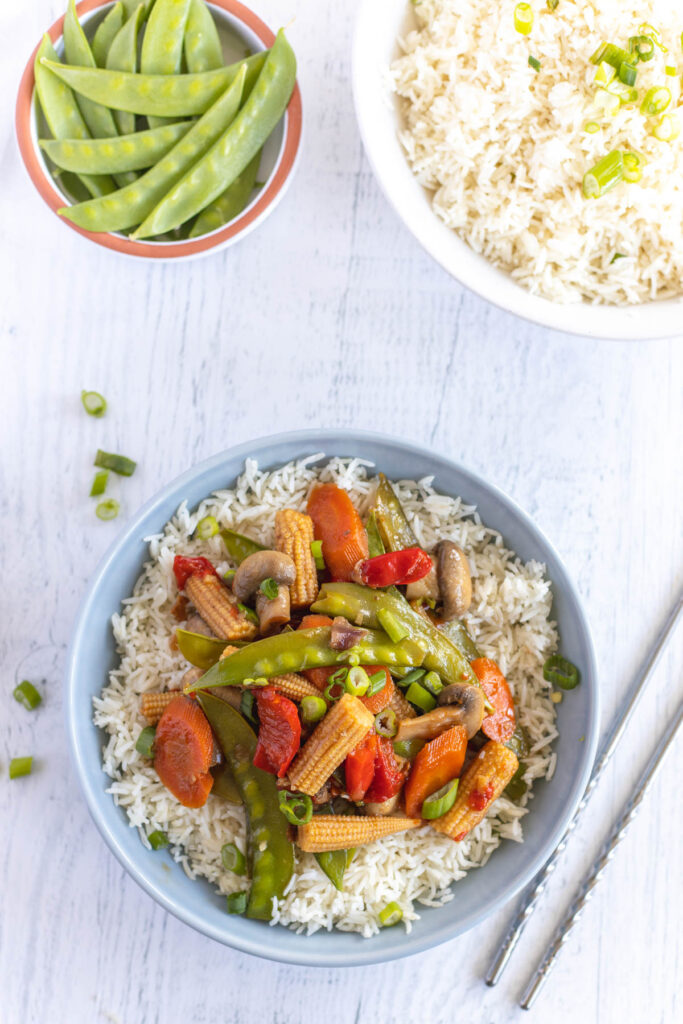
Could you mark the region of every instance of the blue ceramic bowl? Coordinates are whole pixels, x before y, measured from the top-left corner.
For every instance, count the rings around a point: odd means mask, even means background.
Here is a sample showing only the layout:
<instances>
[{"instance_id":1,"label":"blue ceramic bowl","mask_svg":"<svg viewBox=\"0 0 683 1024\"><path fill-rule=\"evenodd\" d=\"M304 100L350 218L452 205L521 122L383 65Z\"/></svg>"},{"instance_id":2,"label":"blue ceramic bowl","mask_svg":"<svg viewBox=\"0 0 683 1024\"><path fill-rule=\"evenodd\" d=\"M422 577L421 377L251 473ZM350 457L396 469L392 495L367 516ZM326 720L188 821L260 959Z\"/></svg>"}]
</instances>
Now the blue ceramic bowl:
<instances>
[{"instance_id":1,"label":"blue ceramic bowl","mask_svg":"<svg viewBox=\"0 0 683 1024\"><path fill-rule=\"evenodd\" d=\"M586 787L595 753L599 712L595 657L589 629L575 588L556 552L528 516L498 489L448 459L402 441L363 431L300 431L259 440L223 452L178 477L140 510L99 565L79 613L68 660L66 708L68 732L77 773L95 823L115 856L138 883L167 910L202 933L239 950L279 961L310 966L351 966L381 962L420 952L461 934L511 899L536 873L554 849ZM92 723L92 697L99 693L117 659L109 619L132 590L148 552L143 537L159 532L184 498L192 507L212 491L232 485L247 457L254 457L264 469L319 451L329 456L357 456L373 461L390 479L435 476L435 488L477 504L483 520L502 533L507 544L525 560L534 558L545 563L554 589L554 612L561 634L562 652L582 669L582 684L559 707L558 767L551 783L538 782L530 812L524 820L525 843L503 842L483 869L473 871L457 884L457 898L441 908L420 908L421 918L408 936L401 927L386 930L369 940L348 932L319 933L309 937L226 914L224 900L203 880L191 881L166 853L146 851L124 813L105 791L110 782L101 768L102 733Z\"/></svg>"}]
</instances>

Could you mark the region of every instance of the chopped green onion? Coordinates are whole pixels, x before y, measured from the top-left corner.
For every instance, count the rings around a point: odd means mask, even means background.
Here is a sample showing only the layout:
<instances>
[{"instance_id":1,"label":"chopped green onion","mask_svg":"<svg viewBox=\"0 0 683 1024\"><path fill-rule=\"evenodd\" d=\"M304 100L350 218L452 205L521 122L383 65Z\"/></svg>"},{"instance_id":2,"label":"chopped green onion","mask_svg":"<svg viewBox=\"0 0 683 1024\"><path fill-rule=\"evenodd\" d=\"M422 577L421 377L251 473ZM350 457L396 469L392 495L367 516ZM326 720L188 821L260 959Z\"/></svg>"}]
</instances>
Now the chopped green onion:
<instances>
[{"instance_id":1,"label":"chopped green onion","mask_svg":"<svg viewBox=\"0 0 683 1024\"><path fill-rule=\"evenodd\" d=\"M620 259L626 258L625 254L618 252L616 253L615 253L610 262L610 265L614 264L614 263Z\"/></svg>"},{"instance_id":2,"label":"chopped green onion","mask_svg":"<svg viewBox=\"0 0 683 1024\"><path fill-rule=\"evenodd\" d=\"M421 679L426 674L426 670L422 668L416 668L409 671L406 675L396 680L400 688L406 689L414 682Z\"/></svg>"},{"instance_id":3,"label":"chopped green onion","mask_svg":"<svg viewBox=\"0 0 683 1024\"><path fill-rule=\"evenodd\" d=\"M421 816L427 820L433 820L441 817L451 809L455 801L460 780L456 778L443 786L430 796L425 799L422 805Z\"/></svg>"},{"instance_id":4,"label":"chopped green onion","mask_svg":"<svg viewBox=\"0 0 683 1024\"><path fill-rule=\"evenodd\" d=\"M30 774L32 770L33 757L31 755L27 757L11 758L9 765L9 778L13 779L25 776Z\"/></svg>"},{"instance_id":5,"label":"chopped green onion","mask_svg":"<svg viewBox=\"0 0 683 1024\"><path fill-rule=\"evenodd\" d=\"M638 60L643 63L648 62L654 58L655 43L653 39L646 35L637 35L629 38L629 47L631 55L635 54Z\"/></svg>"},{"instance_id":6,"label":"chopped green onion","mask_svg":"<svg viewBox=\"0 0 683 1024\"><path fill-rule=\"evenodd\" d=\"M417 738L394 741L393 747L396 754L407 759L412 760L425 745L425 741Z\"/></svg>"},{"instance_id":7,"label":"chopped green onion","mask_svg":"<svg viewBox=\"0 0 683 1024\"><path fill-rule=\"evenodd\" d=\"M108 469L122 476L132 476L136 467L136 462L124 456L118 454L106 452L102 450L98 450L94 462L94 466L104 469Z\"/></svg>"},{"instance_id":8,"label":"chopped green onion","mask_svg":"<svg viewBox=\"0 0 683 1024\"><path fill-rule=\"evenodd\" d=\"M231 584L236 574L236 569L229 569L223 574L223 578L226 582Z\"/></svg>"},{"instance_id":9,"label":"chopped green onion","mask_svg":"<svg viewBox=\"0 0 683 1024\"><path fill-rule=\"evenodd\" d=\"M219 525L216 518L213 516L206 516L198 523L195 532L195 536L202 540L206 540L215 535L219 532Z\"/></svg>"},{"instance_id":10,"label":"chopped green onion","mask_svg":"<svg viewBox=\"0 0 683 1024\"><path fill-rule=\"evenodd\" d=\"M680 123L676 114L664 113L653 130L653 134L659 141L668 142L675 140L680 135Z\"/></svg>"},{"instance_id":11,"label":"chopped green onion","mask_svg":"<svg viewBox=\"0 0 683 1024\"><path fill-rule=\"evenodd\" d=\"M668 48L661 43L661 35L658 29L649 23L642 23L639 27L639 31L643 36L651 38L655 45L664 53L668 52Z\"/></svg>"},{"instance_id":12,"label":"chopped green onion","mask_svg":"<svg viewBox=\"0 0 683 1024\"><path fill-rule=\"evenodd\" d=\"M671 104L672 96L670 90L666 87L653 87L647 91L640 107L641 112L646 116L655 116L663 112Z\"/></svg>"},{"instance_id":13,"label":"chopped green onion","mask_svg":"<svg viewBox=\"0 0 683 1024\"><path fill-rule=\"evenodd\" d=\"M345 682L349 669L345 667L338 669L328 677L327 685L324 690L324 695L327 700L331 702L335 702L340 699L345 691Z\"/></svg>"},{"instance_id":14,"label":"chopped green onion","mask_svg":"<svg viewBox=\"0 0 683 1024\"><path fill-rule=\"evenodd\" d=\"M153 850L163 849L169 845L169 839L165 832L159 830L155 830L147 836L147 838Z\"/></svg>"},{"instance_id":15,"label":"chopped green onion","mask_svg":"<svg viewBox=\"0 0 683 1024\"><path fill-rule=\"evenodd\" d=\"M305 695L301 701L300 705L303 721L307 724L313 724L321 720L324 716L327 710L327 706L325 700L321 697L313 695Z\"/></svg>"},{"instance_id":16,"label":"chopped green onion","mask_svg":"<svg viewBox=\"0 0 683 1024\"><path fill-rule=\"evenodd\" d=\"M95 391L91 391L81 390L81 401L86 412L90 415L98 418L104 415L107 407L107 403L104 397L99 393Z\"/></svg>"},{"instance_id":17,"label":"chopped green onion","mask_svg":"<svg viewBox=\"0 0 683 1024\"><path fill-rule=\"evenodd\" d=\"M255 699L253 693L248 691L243 691L240 702L240 713L250 722L255 725L256 723L256 718L254 714L254 707Z\"/></svg>"},{"instance_id":18,"label":"chopped green onion","mask_svg":"<svg viewBox=\"0 0 683 1024\"><path fill-rule=\"evenodd\" d=\"M100 496L105 493L108 480L109 472L108 470L100 470L95 474L91 488L90 495L91 497Z\"/></svg>"},{"instance_id":19,"label":"chopped green onion","mask_svg":"<svg viewBox=\"0 0 683 1024\"><path fill-rule=\"evenodd\" d=\"M259 588L260 590L268 600L275 600L278 595L278 585L275 579L268 577L262 581Z\"/></svg>"},{"instance_id":20,"label":"chopped green onion","mask_svg":"<svg viewBox=\"0 0 683 1024\"><path fill-rule=\"evenodd\" d=\"M347 693L358 697L363 696L367 693L370 683L369 677L363 668L358 665L349 669L344 682L344 687Z\"/></svg>"},{"instance_id":21,"label":"chopped green onion","mask_svg":"<svg viewBox=\"0 0 683 1024\"><path fill-rule=\"evenodd\" d=\"M539 72L541 68L541 62L535 57L530 55L528 58L528 65L537 72Z\"/></svg>"},{"instance_id":22,"label":"chopped green onion","mask_svg":"<svg viewBox=\"0 0 683 1024\"><path fill-rule=\"evenodd\" d=\"M313 805L311 797L306 794L294 794L282 789L278 794L279 808L289 823L295 825L300 825L307 824L311 820L313 813Z\"/></svg>"},{"instance_id":23,"label":"chopped green onion","mask_svg":"<svg viewBox=\"0 0 683 1024\"><path fill-rule=\"evenodd\" d=\"M135 748L138 753L147 758L152 758L156 728L155 726L146 726L141 731L136 742Z\"/></svg>"},{"instance_id":24,"label":"chopped green onion","mask_svg":"<svg viewBox=\"0 0 683 1024\"><path fill-rule=\"evenodd\" d=\"M589 199L600 197L619 183L623 178L623 159L621 150L615 150L604 157L589 171L584 175L582 188L584 196Z\"/></svg>"},{"instance_id":25,"label":"chopped green onion","mask_svg":"<svg viewBox=\"0 0 683 1024\"><path fill-rule=\"evenodd\" d=\"M234 843L225 843L221 849L221 857L222 863L225 869L237 875L246 875L246 860L244 855Z\"/></svg>"},{"instance_id":26,"label":"chopped green onion","mask_svg":"<svg viewBox=\"0 0 683 1024\"><path fill-rule=\"evenodd\" d=\"M626 151L622 154L623 158L623 176L625 181L629 183L636 183L640 181L642 177L642 169L644 165L644 160L638 153L631 151Z\"/></svg>"},{"instance_id":27,"label":"chopped green onion","mask_svg":"<svg viewBox=\"0 0 683 1024\"><path fill-rule=\"evenodd\" d=\"M372 696L381 691L386 684L386 680L387 678L385 670L381 670L369 676L369 682L370 684L367 692L367 696Z\"/></svg>"},{"instance_id":28,"label":"chopped green onion","mask_svg":"<svg viewBox=\"0 0 683 1024\"><path fill-rule=\"evenodd\" d=\"M594 80L597 85L606 85L613 81L617 73L617 71L614 66L604 61L601 61L598 66Z\"/></svg>"},{"instance_id":29,"label":"chopped green onion","mask_svg":"<svg viewBox=\"0 0 683 1024\"><path fill-rule=\"evenodd\" d=\"M633 86L635 84L637 76L637 68L632 64L624 61L619 65L618 74L620 81L629 86Z\"/></svg>"},{"instance_id":30,"label":"chopped green onion","mask_svg":"<svg viewBox=\"0 0 683 1024\"><path fill-rule=\"evenodd\" d=\"M406 697L408 701L418 707L425 712L431 711L436 705L436 700L419 682L413 682L408 689L406 693Z\"/></svg>"},{"instance_id":31,"label":"chopped green onion","mask_svg":"<svg viewBox=\"0 0 683 1024\"><path fill-rule=\"evenodd\" d=\"M620 105L626 105L637 101L639 96L638 89L627 85L620 81L614 81L605 87L607 92L617 97L619 100Z\"/></svg>"},{"instance_id":32,"label":"chopped green onion","mask_svg":"<svg viewBox=\"0 0 683 1024\"><path fill-rule=\"evenodd\" d=\"M120 510L119 502L111 498L97 504L95 511L98 518L104 521L109 521L116 518Z\"/></svg>"},{"instance_id":33,"label":"chopped green onion","mask_svg":"<svg viewBox=\"0 0 683 1024\"><path fill-rule=\"evenodd\" d=\"M311 550L317 570L324 570L326 567L322 551L322 540L314 540L310 545Z\"/></svg>"},{"instance_id":34,"label":"chopped green onion","mask_svg":"<svg viewBox=\"0 0 683 1024\"><path fill-rule=\"evenodd\" d=\"M429 671L424 677L421 682L421 684L432 696L437 697L443 688L443 684L438 674L433 671Z\"/></svg>"},{"instance_id":35,"label":"chopped green onion","mask_svg":"<svg viewBox=\"0 0 683 1024\"><path fill-rule=\"evenodd\" d=\"M405 628L399 624L392 612L386 609L380 609L376 615L382 627L391 639L393 643L399 643L408 637L409 633Z\"/></svg>"},{"instance_id":36,"label":"chopped green onion","mask_svg":"<svg viewBox=\"0 0 683 1024\"><path fill-rule=\"evenodd\" d=\"M594 100L595 105L599 112L613 116L616 114L620 107L620 96L611 91L603 87L598 87Z\"/></svg>"},{"instance_id":37,"label":"chopped green onion","mask_svg":"<svg viewBox=\"0 0 683 1024\"><path fill-rule=\"evenodd\" d=\"M590 59L593 64L607 63L613 67L618 71L623 62L630 62L631 54L625 50L611 43L603 42Z\"/></svg>"},{"instance_id":38,"label":"chopped green onion","mask_svg":"<svg viewBox=\"0 0 683 1024\"><path fill-rule=\"evenodd\" d=\"M585 122L584 129L588 134L595 134L600 130L600 126L597 122L593 121Z\"/></svg>"},{"instance_id":39,"label":"chopped green onion","mask_svg":"<svg viewBox=\"0 0 683 1024\"><path fill-rule=\"evenodd\" d=\"M259 622L258 616L253 609L252 609L240 602L238 602L237 607L248 620L257 626Z\"/></svg>"},{"instance_id":40,"label":"chopped green onion","mask_svg":"<svg viewBox=\"0 0 683 1024\"><path fill-rule=\"evenodd\" d=\"M514 10L514 26L516 31L524 35L529 35L532 29L534 18L533 10L528 2L517 4Z\"/></svg>"},{"instance_id":41,"label":"chopped green onion","mask_svg":"<svg viewBox=\"0 0 683 1024\"><path fill-rule=\"evenodd\" d=\"M677 67L670 65L666 65L664 70L666 75L671 77L675 77L677 73Z\"/></svg>"},{"instance_id":42,"label":"chopped green onion","mask_svg":"<svg viewBox=\"0 0 683 1024\"><path fill-rule=\"evenodd\" d=\"M381 910L378 915L379 921L382 927L390 927L400 922L403 917L403 912L398 903L392 901Z\"/></svg>"},{"instance_id":43,"label":"chopped green onion","mask_svg":"<svg viewBox=\"0 0 683 1024\"><path fill-rule=\"evenodd\" d=\"M559 0L547 0L547 8L551 11L553 11L557 9L559 2Z\"/></svg>"},{"instance_id":44,"label":"chopped green onion","mask_svg":"<svg viewBox=\"0 0 683 1024\"><path fill-rule=\"evenodd\" d=\"M28 710L33 710L38 707L42 700L40 693L30 681L24 680L14 688L13 695L16 701L20 703Z\"/></svg>"},{"instance_id":45,"label":"chopped green onion","mask_svg":"<svg viewBox=\"0 0 683 1024\"><path fill-rule=\"evenodd\" d=\"M231 914L243 914L246 910L248 902L248 893L244 891L228 894L226 897L227 911Z\"/></svg>"},{"instance_id":46,"label":"chopped green onion","mask_svg":"<svg viewBox=\"0 0 683 1024\"><path fill-rule=\"evenodd\" d=\"M386 738L392 738L398 733L398 720L395 712L392 708L387 707L376 715L374 729L377 734Z\"/></svg>"},{"instance_id":47,"label":"chopped green onion","mask_svg":"<svg viewBox=\"0 0 683 1024\"><path fill-rule=\"evenodd\" d=\"M570 690L575 688L580 682L580 674L578 668L566 658L556 654L547 659L543 666L543 675L545 680L565 690Z\"/></svg>"}]
</instances>

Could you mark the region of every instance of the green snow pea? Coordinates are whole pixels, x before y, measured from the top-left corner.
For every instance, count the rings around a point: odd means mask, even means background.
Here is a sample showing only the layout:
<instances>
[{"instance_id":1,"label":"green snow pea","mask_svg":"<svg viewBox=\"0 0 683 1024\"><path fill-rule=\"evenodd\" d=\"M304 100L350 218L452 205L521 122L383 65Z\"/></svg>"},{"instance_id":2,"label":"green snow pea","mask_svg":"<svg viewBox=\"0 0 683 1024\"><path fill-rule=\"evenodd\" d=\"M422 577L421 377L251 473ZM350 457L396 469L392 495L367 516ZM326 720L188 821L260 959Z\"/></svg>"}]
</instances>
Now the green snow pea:
<instances>
[{"instance_id":1,"label":"green snow pea","mask_svg":"<svg viewBox=\"0 0 683 1024\"><path fill-rule=\"evenodd\" d=\"M198 237L218 229L238 216L247 205L252 195L261 158L260 150L252 160L230 186L200 213L189 234L190 238Z\"/></svg>"},{"instance_id":2,"label":"green snow pea","mask_svg":"<svg viewBox=\"0 0 683 1024\"><path fill-rule=\"evenodd\" d=\"M179 650L189 663L206 671L214 665L220 658L227 645L226 641L185 630L179 628L175 631Z\"/></svg>"},{"instance_id":3,"label":"green snow pea","mask_svg":"<svg viewBox=\"0 0 683 1024\"><path fill-rule=\"evenodd\" d=\"M121 0L117 0L97 27L92 43L92 53L98 67L104 67L107 55L112 41L122 26L126 17L124 5Z\"/></svg>"},{"instance_id":4,"label":"green snow pea","mask_svg":"<svg viewBox=\"0 0 683 1024\"><path fill-rule=\"evenodd\" d=\"M90 136L71 89L42 63L46 58L57 62L57 55L46 33L36 55L34 69L37 94L44 117L51 132L55 139L88 139ZM92 196L101 197L114 191L115 183L110 176L84 175L79 178Z\"/></svg>"},{"instance_id":5,"label":"green snow pea","mask_svg":"<svg viewBox=\"0 0 683 1024\"><path fill-rule=\"evenodd\" d=\"M40 140L39 145L53 162L63 169L77 173L94 172L98 173L119 174L151 167L170 151L192 126L193 121L184 121L135 133L106 139L78 140Z\"/></svg>"},{"instance_id":6,"label":"green snow pea","mask_svg":"<svg viewBox=\"0 0 683 1024\"><path fill-rule=\"evenodd\" d=\"M107 54L105 66L111 70L135 73L137 69L138 49L138 35L145 16L145 6L141 3L136 8L121 28L112 41ZM128 112L116 110L114 114L114 119L117 125L119 132L124 135L135 133L135 115Z\"/></svg>"},{"instance_id":7,"label":"green snow pea","mask_svg":"<svg viewBox=\"0 0 683 1024\"><path fill-rule=\"evenodd\" d=\"M345 872L352 861L356 851L354 847L348 849L320 852L314 854L316 860L325 874L337 890L343 891L343 884Z\"/></svg>"},{"instance_id":8,"label":"green snow pea","mask_svg":"<svg viewBox=\"0 0 683 1024\"><path fill-rule=\"evenodd\" d=\"M210 769L214 782L211 790L211 794L235 804L242 804L242 798L234 778L229 762L225 760Z\"/></svg>"},{"instance_id":9,"label":"green snow pea","mask_svg":"<svg viewBox=\"0 0 683 1024\"><path fill-rule=\"evenodd\" d=\"M204 0L191 0L185 29L184 42L184 51L187 68L190 73L201 72L221 68L224 64L220 40L217 28L213 18Z\"/></svg>"},{"instance_id":10,"label":"green snow pea","mask_svg":"<svg viewBox=\"0 0 683 1024\"><path fill-rule=\"evenodd\" d=\"M174 75L180 72L183 52L183 41L190 0L158 0L149 16L142 44L140 63L141 73ZM154 127L168 122L168 118L149 117L149 126Z\"/></svg>"},{"instance_id":11,"label":"green snow pea","mask_svg":"<svg viewBox=\"0 0 683 1024\"><path fill-rule=\"evenodd\" d=\"M255 80L264 64L268 51L264 51L221 69L195 74L155 75L76 67L61 64L55 59L41 62L77 93L113 108L143 115L186 117L205 113L234 80L242 65L247 65L247 86Z\"/></svg>"},{"instance_id":12,"label":"green snow pea","mask_svg":"<svg viewBox=\"0 0 683 1024\"><path fill-rule=\"evenodd\" d=\"M194 124L183 138L150 170L122 189L101 199L87 201L74 206L61 208L58 212L78 225L90 231L117 231L139 224L155 207L171 187L213 144L231 122L238 110L244 84L246 61L230 86L209 110Z\"/></svg>"},{"instance_id":13,"label":"green snow pea","mask_svg":"<svg viewBox=\"0 0 683 1024\"><path fill-rule=\"evenodd\" d=\"M251 882L246 917L268 921L272 915L272 902L274 897L281 898L293 871L293 848L288 836L287 822L279 809L278 792L275 777L251 764L257 741L256 734L238 712L223 701L210 694L202 693L198 699L217 737L219 745L227 759L246 810L247 826L247 861Z\"/></svg>"},{"instance_id":14,"label":"green snow pea","mask_svg":"<svg viewBox=\"0 0 683 1024\"><path fill-rule=\"evenodd\" d=\"M238 176L261 148L285 111L294 87L296 76L296 58L281 28L253 89L232 123L210 150L174 185L131 237L140 238L164 233L185 222L218 197Z\"/></svg>"},{"instance_id":15,"label":"green snow pea","mask_svg":"<svg viewBox=\"0 0 683 1024\"><path fill-rule=\"evenodd\" d=\"M379 483L372 508L372 512L380 535L386 550L391 551L417 546L417 541L399 500L386 476L380 472L379 477Z\"/></svg>"},{"instance_id":16,"label":"green snow pea","mask_svg":"<svg viewBox=\"0 0 683 1024\"><path fill-rule=\"evenodd\" d=\"M481 655L464 622L458 619L454 619L442 624L439 628L470 662L480 657Z\"/></svg>"},{"instance_id":17,"label":"green snow pea","mask_svg":"<svg viewBox=\"0 0 683 1024\"><path fill-rule=\"evenodd\" d=\"M224 528L219 531L224 544L229 555L238 565L248 556L258 551L264 550L263 545L239 533Z\"/></svg>"}]
</instances>

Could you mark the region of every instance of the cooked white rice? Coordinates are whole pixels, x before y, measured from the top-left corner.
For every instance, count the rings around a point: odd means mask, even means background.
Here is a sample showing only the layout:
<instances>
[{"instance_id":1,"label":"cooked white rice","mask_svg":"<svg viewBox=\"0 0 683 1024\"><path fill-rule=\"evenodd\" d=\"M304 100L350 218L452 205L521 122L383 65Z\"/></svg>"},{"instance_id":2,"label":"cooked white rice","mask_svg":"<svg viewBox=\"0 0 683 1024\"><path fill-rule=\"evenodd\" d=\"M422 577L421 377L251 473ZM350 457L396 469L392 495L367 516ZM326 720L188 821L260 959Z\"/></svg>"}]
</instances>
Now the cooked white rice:
<instances>
[{"instance_id":1,"label":"cooked white rice","mask_svg":"<svg viewBox=\"0 0 683 1024\"><path fill-rule=\"evenodd\" d=\"M171 567L176 553L205 554L223 570L229 569L219 537L203 542L190 539L199 519L211 513L221 524L271 542L276 508L304 507L308 490L315 480L330 480L347 489L361 510L374 487L365 463L357 459L332 459L322 469L315 466L323 456L315 455L266 474L250 459L233 490L218 491L191 513L184 502L162 533L149 539L150 558L122 612L113 616L112 625L121 661L99 698L94 699L94 721L110 735L103 750L103 767L113 781L109 790L147 846L146 834L160 828L171 838L171 852L190 877L204 876L226 894L243 888L243 881L222 867L220 849L229 840L245 850L245 826L242 808L211 797L201 810L184 809L164 788L150 763L136 753L135 743L143 723L138 712L140 693L177 685L188 664L168 647L176 623L169 610L178 595ZM475 508L433 491L430 477L417 482L404 480L396 487L420 543L431 549L441 537L454 539L466 550L472 571L474 596L467 623L484 655L496 658L514 693L518 719L529 733L533 751L527 761L526 782L553 775L555 758L550 745L557 734L549 687L542 677L542 663L557 647L555 624L549 620L552 596L542 563L523 563L504 547L501 536L481 523ZM483 865L503 839L522 841L522 823L531 789L518 806L503 797L467 839L458 844L427 827L385 839L359 850L346 874L345 891L339 894L323 875L312 855L296 852L296 869L284 898L276 905L273 922L311 933L321 928L357 931L368 937L378 931L377 913L393 899L401 905L407 930L419 915L415 904L438 905L453 898L448 888L471 868Z\"/></svg>"},{"instance_id":2,"label":"cooked white rice","mask_svg":"<svg viewBox=\"0 0 683 1024\"><path fill-rule=\"evenodd\" d=\"M404 54L391 65L391 84L402 100L404 127L399 136L418 181L432 191L434 211L472 247L532 292L560 302L634 303L681 294L683 274L683 135L672 142L660 142L651 134L656 121L640 114L639 103L621 107L615 116L600 114L594 106L596 68L589 59L603 40L625 47L644 22L657 27L668 52L656 49L654 60L639 64L636 84L641 99L650 86L667 86L673 95L667 113L678 119L681 90L683 13L673 0L561 0L552 13L544 0L532 0L534 22L530 36L522 36L514 27L515 0L418 0L412 9L418 27L398 42ZM638 151L647 161L640 184L620 184L598 200L585 200L581 189L583 174L614 149ZM600 130L591 135L584 130L587 122L599 122ZM538 74L527 64L530 55L542 62ZM666 64L677 68L675 77L665 74Z\"/></svg>"}]
</instances>

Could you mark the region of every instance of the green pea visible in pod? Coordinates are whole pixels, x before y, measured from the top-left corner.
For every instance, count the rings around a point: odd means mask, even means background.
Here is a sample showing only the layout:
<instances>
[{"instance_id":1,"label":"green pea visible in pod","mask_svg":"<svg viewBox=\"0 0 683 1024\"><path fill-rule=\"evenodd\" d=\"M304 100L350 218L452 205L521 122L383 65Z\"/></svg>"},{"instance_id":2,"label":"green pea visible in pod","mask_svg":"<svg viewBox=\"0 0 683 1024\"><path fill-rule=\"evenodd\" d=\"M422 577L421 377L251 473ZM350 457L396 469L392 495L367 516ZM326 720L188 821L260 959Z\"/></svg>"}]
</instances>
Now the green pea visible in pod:
<instances>
[{"instance_id":1,"label":"green pea visible in pod","mask_svg":"<svg viewBox=\"0 0 683 1024\"><path fill-rule=\"evenodd\" d=\"M183 44L186 64L189 72L193 73L211 70L222 67L224 63L219 35L213 18L204 0L191 0L185 30Z\"/></svg>"},{"instance_id":2,"label":"green pea visible in pod","mask_svg":"<svg viewBox=\"0 0 683 1024\"><path fill-rule=\"evenodd\" d=\"M133 73L137 71L138 53L138 36L145 17L145 4L140 2L113 39L106 55L106 62L102 65L111 70L122 71ZM135 115L124 111L114 111L114 119L121 134L126 135L135 133Z\"/></svg>"},{"instance_id":3,"label":"green pea visible in pod","mask_svg":"<svg viewBox=\"0 0 683 1024\"><path fill-rule=\"evenodd\" d=\"M149 129L129 135L123 135L105 139L69 140L42 140L38 143L48 157L61 168L76 173L93 172L107 174L138 170L151 167L170 151L192 126L192 121L183 121L153 129Z\"/></svg>"}]
</instances>

